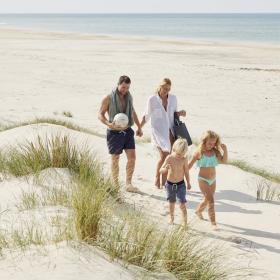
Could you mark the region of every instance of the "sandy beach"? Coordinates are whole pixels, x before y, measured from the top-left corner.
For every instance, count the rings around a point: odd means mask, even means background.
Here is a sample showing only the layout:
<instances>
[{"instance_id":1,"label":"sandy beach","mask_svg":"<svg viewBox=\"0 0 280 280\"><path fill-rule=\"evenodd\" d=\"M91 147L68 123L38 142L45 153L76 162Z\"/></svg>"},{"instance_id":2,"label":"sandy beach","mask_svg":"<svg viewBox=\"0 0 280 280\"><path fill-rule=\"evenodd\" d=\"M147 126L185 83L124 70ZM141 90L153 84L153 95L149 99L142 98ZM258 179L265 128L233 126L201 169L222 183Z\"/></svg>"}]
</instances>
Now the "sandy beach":
<instances>
[{"instance_id":1,"label":"sandy beach","mask_svg":"<svg viewBox=\"0 0 280 280\"><path fill-rule=\"evenodd\" d=\"M228 144L231 159L243 160L260 168L279 173L280 159L275 156L280 138L280 125L278 121L280 114L280 47L271 45L204 43L184 41L126 38L115 38L86 35L43 32L36 32L28 30L19 30L0 27L0 67L1 83L0 123L30 119L42 116L54 116L54 112L70 111L74 116L73 121L78 124L104 134L106 128L96 119L102 96L109 94L115 86L120 75L127 74L132 78L132 92L137 113L142 116L148 96L152 95L163 77L170 77L173 83L172 92L177 95L180 108L187 111L187 125L193 137L198 139L205 130L212 129L221 134L224 142ZM149 127L144 130L145 136L149 136Z\"/></svg>"},{"instance_id":2,"label":"sandy beach","mask_svg":"<svg viewBox=\"0 0 280 280\"><path fill-rule=\"evenodd\" d=\"M187 111L186 123L194 139L198 139L203 131L211 128L221 134L223 140L228 146L230 159L243 160L254 166L279 174L280 159L277 155L280 137L280 47L265 45L196 42L137 38L118 38L78 34L42 32L0 27L0 126L34 119L38 117L49 117L72 122L101 134L105 134L105 127L98 121L97 116L101 98L112 90L121 74L128 74L132 80L132 93L138 115L142 116L148 96L152 95L163 77L169 77L173 82L172 92L177 95L180 108ZM213 232L206 221L201 221L196 218L194 210L202 198L196 181L198 169L191 169L192 190L188 194L188 213L191 227L199 233L204 234L207 241L218 244L227 254L228 263L235 269L240 267L252 269L253 274L243 278L247 280L279 279L280 234L279 217L279 202L256 201L257 184L265 179L254 174L246 172L232 165L220 165L217 174L217 220L221 231ZM174 279L169 275L148 277L134 267L127 268L118 262L113 262L98 249L62 243L58 245L47 245L42 253L32 248L22 255L18 250L0 252L4 255L0 260L0 279L20 280L41 279L101 279ZM157 157L149 143L139 143L137 147L137 160L134 183L143 191L142 195L123 192L126 203L142 210L159 224L165 225L167 221L167 205L164 191L153 187L154 168ZM3 152L9 147L36 140L38 135L44 138L54 135L67 135L78 148L87 145L97 155L105 171L109 170L110 160L104 138L50 124L35 124L0 131L0 148ZM0 229L5 228L15 221L37 221L41 227L48 227L44 224L54 216L68 214L63 206L42 207L21 211L16 207L21 192L38 186L31 181L21 177L4 179L1 175L0 190ZM125 160L122 156L120 178L124 178ZM68 180L70 176L66 169L58 170ZM63 110L73 113L72 119L62 115ZM144 128L145 137L150 136L149 127ZM175 221L179 222L179 212L177 207ZM57 172L51 169L43 172ZM52 185L60 185L55 180Z\"/></svg>"}]
</instances>

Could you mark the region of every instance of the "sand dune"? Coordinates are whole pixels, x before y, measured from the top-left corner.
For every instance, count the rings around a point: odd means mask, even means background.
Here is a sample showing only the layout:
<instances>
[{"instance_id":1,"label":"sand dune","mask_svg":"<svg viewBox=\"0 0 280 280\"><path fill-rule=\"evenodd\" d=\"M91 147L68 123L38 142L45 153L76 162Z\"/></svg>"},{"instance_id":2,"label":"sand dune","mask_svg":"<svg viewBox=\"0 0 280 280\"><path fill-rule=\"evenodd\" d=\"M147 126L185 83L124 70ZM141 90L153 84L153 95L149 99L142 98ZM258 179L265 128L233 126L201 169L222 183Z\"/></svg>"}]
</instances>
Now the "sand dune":
<instances>
[{"instance_id":1,"label":"sand dune","mask_svg":"<svg viewBox=\"0 0 280 280\"><path fill-rule=\"evenodd\" d=\"M194 214L194 209L201 199L196 180L197 170L191 170L191 179L193 188L188 195L188 213L191 225L197 232L205 233L205 239L220 244L221 248L225 249L231 265L253 268L254 276L246 279L277 279L280 272L278 264L280 251L279 242L280 237L279 216L279 202L272 203L256 201L256 184L261 178L257 176L243 171L233 166L221 165L218 169L218 184L216 198L217 219L221 230L217 232L212 231L207 221L198 221ZM95 279L109 279L113 275L118 279L135 279L135 269L132 273L119 265L107 261L99 253L92 252L90 248L80 249L78 256L75 249L63 244L57 248L49 246L45 255L37 258L33 262L31 257L39 253L31 250L23 257L18 253L14 253L8 258L3 258L0 262L0 267L8 269L1 269L0 275L4 280L9 274L9 279L35 279L39 272L45 275L43 279L62 276L66 279L75 279L79 272L81 279L87 279L95 268L99 271ZM135 176L135 182L144 194L135 194L123 193L126 201L131 204L142 209L150 216L163 226L167 225L165 192L152 187L153 177L153 172L143 172L143 170L153 170L156 159L149 144L142 144L137 146L137 152L138 158ZM68 135L72 143L82 147L87 145L95 152L107 171L109 159L106 150L105 139L68 129L60 126L45 124L38 124L13 129L1 132L0 137L0 149L5 150L9 146L19 145L28 141L35 141L39 134L43 139L56 135ZM1 229L5 224L6 219L12 216L30 219L30 215L18 214L18 210L15 206L20 189L32 188L33 180L17 179L3 180L0 184L0 201L1 211L5 211L1 216ZM63 212L63 209L55 208L36 210L39 217L49 217L59 210ZM62 178L68 176L66 171L61 170ZM176 222L180 223L178 211L176 211ZM123 171L125 162L123 156L121 164ZM48 178L48 173L43 173L44 178ZM20 277L17 271L23 271ZM90 271L85 268L90 264ZM59 185L59 179L54 181ZM34 270L30 271L31 264ZM16 261L18 257L21 261Z\"/></svg>"}]
</instances>

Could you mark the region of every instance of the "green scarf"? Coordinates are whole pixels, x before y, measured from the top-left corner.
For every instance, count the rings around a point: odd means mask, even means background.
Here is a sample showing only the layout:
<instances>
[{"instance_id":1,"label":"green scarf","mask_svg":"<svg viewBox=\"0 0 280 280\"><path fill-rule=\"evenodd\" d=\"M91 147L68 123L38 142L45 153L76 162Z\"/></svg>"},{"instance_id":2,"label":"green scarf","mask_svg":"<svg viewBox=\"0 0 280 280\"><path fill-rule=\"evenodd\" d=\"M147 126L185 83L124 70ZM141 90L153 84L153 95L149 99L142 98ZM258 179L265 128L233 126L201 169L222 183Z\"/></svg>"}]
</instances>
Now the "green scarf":
<instances>
[{"instance_id":1,"label":"green scarf","mask_svg":"<svg viewBox=\"0 0 280 280\"><path fill-rule=\"evenodd\" d=\"M124 110L123 112L122 105L119 94L118 93L118 89L116 88L117 89L113 90L110 96L109 111L109 121L112 122L113 122L114 116L119 113L125 113L128 117L129 121L128 125L129 127L133 126L134 122L133 117L133 110L134 112L133 104L133 100L131 95L129 91L125 96L126 106L125 112Z\"/></svg>"}]
</instances>

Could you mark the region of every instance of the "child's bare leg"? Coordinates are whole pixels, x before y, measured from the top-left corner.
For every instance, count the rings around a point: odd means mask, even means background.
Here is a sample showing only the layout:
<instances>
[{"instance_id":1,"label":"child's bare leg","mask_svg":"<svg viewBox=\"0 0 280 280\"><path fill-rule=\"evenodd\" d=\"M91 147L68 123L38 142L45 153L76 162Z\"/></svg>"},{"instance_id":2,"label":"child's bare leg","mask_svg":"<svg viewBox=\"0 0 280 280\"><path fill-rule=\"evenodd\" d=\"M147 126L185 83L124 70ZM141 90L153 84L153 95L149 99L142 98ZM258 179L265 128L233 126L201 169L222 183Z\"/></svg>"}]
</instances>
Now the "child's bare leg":
<instances>
[{"instance_id":1,"label":"child's bare leg","mask_svg":"<svg viewBox=\"0 0 280 280\"><path fill-rule=\"evenodd\" d=\"M215 210L214 199L214 195L216 187L216 183L214 183L210 188L209 186L210 191L210 195L208 199L209 204L208 205L208 210L209 218L211 222L212 225L215 226L216 226L216 221Z\"/></svg>"},{"instance_id":2,"label":"child's bare leg","mask_svg":"<svg viewBox=\"0 0 280 280\"><path fill-rule=\"evenodd\" d=\"M180 207L182 214L182 225L185 226L187 225L187 212L186 203L180 203Z\"/></svg>"},{"instance_id":3,"label":"child's bare leg","mask_svg":"<svg viewBox=\"0 0 280 280\"><path fill-rule=\"evenodd\" d=\"M199 180L199 185L200 189L204 196L204 200L200 203L195 212L198 217L203 220L204 220L202 213L204 211L208 204L207 195L207 190L209 193L209 187L207 183L203 181Z\"/></svg>"},{"instance_id":4,"label":"child's bare leg","mask_svg":"<svg viewBox=\"0 0 280 280\"><path fill-rule=\"evenodd\" d=\"M207 206L208 202L205 196L204 199L201 203L200 203L195 212L195 214L200 218L198 219L204 220L204 218L202 214L202 213L205 209Z\"/></svg>"},{"instance_id":5,"label":"child's bare leg","mask_svg":"<svg viewBox=\"0 0 280 280\"><path fill-rule=\"evenodd\" d=\"M169 206L170 218L169 224L174 224L174 218L175 206L175 202L169 202Z\"/></svg>"}]
</instances>

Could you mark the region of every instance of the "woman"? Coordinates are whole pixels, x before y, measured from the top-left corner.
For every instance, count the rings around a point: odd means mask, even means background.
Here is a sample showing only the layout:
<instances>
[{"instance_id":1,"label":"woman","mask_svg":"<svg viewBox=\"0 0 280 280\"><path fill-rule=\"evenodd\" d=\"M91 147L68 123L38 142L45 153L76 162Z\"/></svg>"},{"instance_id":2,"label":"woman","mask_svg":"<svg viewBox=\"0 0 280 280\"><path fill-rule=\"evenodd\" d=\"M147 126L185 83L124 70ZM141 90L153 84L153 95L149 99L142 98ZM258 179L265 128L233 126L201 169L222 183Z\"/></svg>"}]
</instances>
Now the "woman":
<instances>
[{"instance_id":1,"label":"woman","mask_svg":"<svg viewBox=\"0 0 280 280\"><path fill-rule=\"evenodd\" d=\"M166 174L160 175L160 170L168 154L170 153L172 145L175 140L173 127L174 123L174 114L176 111L179 116L186 116L186 112L184 110L177 112L177 103L177 99L175 95L169 93L171 89L171 79L165 78L161 83L158 88L155 95L149 97L146 110L141 123L141 128L147 122L151 119L151 136L153 145L157 148L160 157L157 164L156 171L155 185L158 189L165 185L166 179Z\"/></svg>"}]
</instances>

